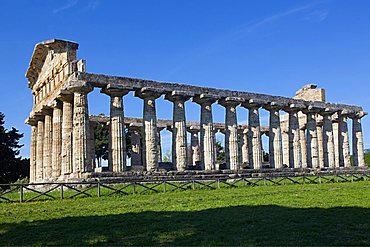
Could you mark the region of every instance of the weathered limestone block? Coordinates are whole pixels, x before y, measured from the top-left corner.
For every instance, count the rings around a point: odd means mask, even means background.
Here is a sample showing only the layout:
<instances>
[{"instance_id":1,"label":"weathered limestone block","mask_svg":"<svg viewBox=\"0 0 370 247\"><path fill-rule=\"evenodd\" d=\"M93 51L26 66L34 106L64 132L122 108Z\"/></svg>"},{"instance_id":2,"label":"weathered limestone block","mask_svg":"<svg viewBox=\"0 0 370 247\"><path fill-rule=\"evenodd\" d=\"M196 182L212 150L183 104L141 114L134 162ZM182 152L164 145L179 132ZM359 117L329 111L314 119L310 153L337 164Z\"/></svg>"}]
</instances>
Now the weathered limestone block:
<instances>
[{"instance_id":1,"label":"weathered limestone block","mask_svg":"<svg viewBox=\"0 0 370 247\"><path fill-rule=\"evenodd\" d=\"M307 135L306 139L307 151L307 166L310 168L319 168L319 162L318 137L316 121L316 112L314 111L308 111L306 112L307 116Z\"/></svg>"},{"instance_id":2,"label":"weathered limestone block","mask_svg":"<svg viewBox=\"0 0 370 247\"><path fill-rule=\"evenodd\" d=\"M52 129L53 133L52 134L52 178L56 180L61 174L62 156L62 104L60 101L57 101L53 102L53 110Z\"/></svg>"},{"instance_id":3,"label":"weathered limestone block","mask_svg":"<svg viewBox=\"0 0 370 247\"><path fill-rule=\"evenodd\" d=\"M239 152L238 135L238 127L237 123L236 106L243 100L239 98L235 98L229 97L222 100L219 100L219 104L223 105L226 109L225 120L225 154L226 168L233 170L239 170L240 168Z\"/></svg>"},{"instance_id":4,"label":"weathered limestone block","mask_svg":"<svg viewBox=\"0 0 370 247\"><path fill-rule=\"evenodd\" d=\"M109 85L104 89L102 89L102 92L110 96L110 114L109 149L109 170L116 172L122 172L126 170L126 140L125 136L124 115L123 96L127 94L129 91L119 87L113 87Z\"/></svg>"},{"instance_id":5,"label":"weathered limestone block","mask_svg":"<svg viewBox=\"0 0 370 247\"><path fill-rule=\"evenodd\" d=\"M200 139L201 161L201 165L202 169L207 170L215 170L215 160L216 156L215 149L215 139L213 127L212 104L217 100L213 96L203 95L193 97L193 101L201 105L201 115L200 120L201 124L200 133Z\"/></svg>"},{"instance_id":6,"label":"weathered limestone block","mask_svg":"<svg viewBox=\"0 0 370 247\"><path fill-rule=\"evenodd\" d=\"M280 123L280 115L279 111L282 109L282 105L278 105L274 102L273 102L269 104L271 105L265 105L264 108L270 112L269 125L269 155L270 167L275 168L282 168L283 164L282 138L281 128Z\"/></svg>"},{"instance_id":7,"label":"weathered limestone block","mask_svg":"<svg viewBox=\"0 0 370 247\"><path fill-rule=\"evenodd\" d=\"M182 171L186 170L187 166L187 134L186 127L185 106L185 102L191 97L185 92L181 92L173 91L165 96L165 100L166 99L173 102L173 118L172 141L172 162L178 171Z\"/></svg>"},{"instance_id":8,"label":"weathered limestone block","mask_svg":"<svg viewBox=\"0 0 370 247\"><path fill-rule=\"evenodd\" d=\"M332 117L331 119L332 115L334 112L322 112L321 114L323 117L323 147L324 161L324 165L325 167L334 168L335 166L335 153L333 136Z\"/></svg>"},{"instance_id":9,"label":"weathered limestone block","mask_svg":"<svg viewBox=\"0 0 370 247\"><path fill-rule=\"evenodd\" d=\"M75 176L80 177L82 173L87 172L92 170L91 160L89 159L90 141L90 131L88 109L88 103L87 94L93 90L93 87L89 84L85 82L81 81L77 81L69 86L68 90L74 93L73 116L73 172Z\"/></svg>"},{"instance_id":10,"label":"weathered limestone block","mask_svg":"<svg viewBox=\"0 0 370 247\"><path fill-rule=\"evenodd\" d=\"M162 94L153 89L143 88L140 91L136 91L135 94L136 96L141 98L144 100L143 119L143 127L144 125L143 134L143 159L144 169L148 171L154 171L158 169L158 141L157 122L155 100Z\"/></svg>"},{"instance_id":11,"label":"weathered limestone block","mask_svg":"<svg viewBox=\"0 0 370 247\"><path fill-rule=\"evenodd\" d=\"M51 110L47 110L45 111L44 132L43 153L43 179L44 181L48 181L52 179L52 137L53 139L52 132L52 112Z\"/></svg>"},{"instance_id":12,"label":"weathered limestone block","mask_svg":"<svg viewBox=\"0 0 370 247\"><path fill-rule=\"evenodd\" d=\"M352 123L352 130L353 158L353 162L354 166L362 167L366 166L364 158L363 136L362 130L361 119L363 117L368 114L364 112L358 112L360 113L352 114L351 117L353 122Z\"/></svg>"},{"instance_id":13,"label":"weathered limestone block","mask_svg":"<svg viewBox=\"0 0 370 247\"><path fill-rule=\"evenodd\" d=\"M248 109L248 128L249 126L248 135L248 148L249 164L251 168L256 169L262 169L262 151L261 134L259 114L259 108L263 105L254 100L250 100L242 105Z\"/></svg>"},{"instance_id":14,"label":"weathered limestone block","mask_svg":"<svg viewBox=\"0 0 370 247\"><path fill-rule=\"evenodd\" d=\"M348 113L344 111L343 111L338 114L339 129L339 160L340 166L349 167L351 166L350 161L349 141L348 132L348 125L347 123Z\"/></svg>"},{"instance_id":15,"label":"weathered limestone block","mask_svg":"<svg viewBox=\"0 0 370 247\"><path fill-rule=\"evenodd\" d=\"M73 171L73 134L72 136L73 130L73 95L69 95L71 96L65 96L61 97L61 100L63 100L62 117L62 157L61 174L63 175L67 175L72 173Z\"/></svg>"}]
</instances>

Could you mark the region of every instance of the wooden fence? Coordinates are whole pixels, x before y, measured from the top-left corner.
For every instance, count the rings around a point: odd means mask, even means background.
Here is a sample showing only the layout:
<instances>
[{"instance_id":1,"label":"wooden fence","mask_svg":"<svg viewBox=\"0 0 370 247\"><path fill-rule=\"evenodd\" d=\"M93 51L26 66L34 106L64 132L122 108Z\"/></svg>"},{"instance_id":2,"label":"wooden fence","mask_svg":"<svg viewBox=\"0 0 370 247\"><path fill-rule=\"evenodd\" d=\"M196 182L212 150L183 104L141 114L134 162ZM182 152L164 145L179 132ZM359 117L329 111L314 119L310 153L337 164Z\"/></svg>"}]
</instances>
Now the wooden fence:
<instances>
[{"instance_id":1,"label":"wooden fence","mask_svg":"<svg viewBox=\"0 0 370 247\"><path fill-rule=\"evenodd\" d=\"M173 178L163 178L155 180L110 181L72 182L56 182L44 183L22 184L0 184L0 188L4 188L0 193L0 202L29 202L54 199L69 199L79 197L97 197L119 195L154 193L161 193L201 189L209 189L209 190L256 186L274 186L288 184L312 184L349 182L370 180L370 171L360 172L325 174L291 176L287 175L275 176L264 175L263 177L244 177L232 178L225 176L224 178L220 177L214 178L183 178L179 179Z\"/></svg>"}]
</instances>

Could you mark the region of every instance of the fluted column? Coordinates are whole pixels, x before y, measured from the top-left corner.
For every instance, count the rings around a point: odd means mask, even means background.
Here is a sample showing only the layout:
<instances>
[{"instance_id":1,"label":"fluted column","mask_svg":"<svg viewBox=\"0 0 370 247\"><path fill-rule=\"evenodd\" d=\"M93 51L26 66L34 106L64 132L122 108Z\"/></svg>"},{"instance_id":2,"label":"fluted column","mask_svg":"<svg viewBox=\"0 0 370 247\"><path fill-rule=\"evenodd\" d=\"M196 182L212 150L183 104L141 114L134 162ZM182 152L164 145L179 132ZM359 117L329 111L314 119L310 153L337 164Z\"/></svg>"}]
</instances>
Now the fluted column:
<instances>
[{"instance_id":1,"label":"fluted column","mask_svg":"<svg viewBox=\"0 0 370 247\"><path fill-rule=\"evenodd\" d=\"M318 142L317 129L316 120L316 116L317 112L313 111L309 108L310 109L306 112L307 120L307 135L306 139L307 151L307 166L311 168L319 168L319 157Z\"/></svg>"},{"instance_id":2,"label":"fluted column","mask_svg":"<svg viewBox=\"0 0 370 247\"><path fill-rule=\"evenodd\" d=\"M139 128L133 127L130 126L129 129L131 136L131 166L143 166L141 158L142 157L141 139L141 131Z\"/></svg>"},{"instance_id":3,"label":"fluted column","mask_svg":"<svg viewBox=\"0 0 370 247\"><path fill-rule=\"evenodd\" d=\"M90 145L91 143L89 155L91 162L92 166L92 170L94 171L96 167L95 150L95 130L97 126L97 123L94 123L90 122Z\"/></svg>"},{"instance_id":4,"label":"fluted column","mask_svg":"<svg viewBox=\"0 0 370 247\"><path fill-rule=\"evenodd\" d=\"M324 165L325 167L334 168L335 166L335 153L333 135L332 116L333 112L327 110L324 112L319 113L323 116L323 145Z\"/></svg>"},{"instance_id":5,"label":"fluted column","mask_svg":"<svg viewBox=\"0 0 370 247\"><path fill-rule=\"evenodd\" d=\"M342 111L343 112L339 112L338 116L339 128L339 161L340 165L345 167L349 167L351 166L350 161L349 140L348 133L348 127L347 122L348 116L348 112Z\"/></svg>"},{"instance_id":6,"label":"fluted column","mask_svg":"<svg viewBox=\"0 0 370 247\"><path fill-rule=\"evenodd\" d=\"M301 109L304 109L304 106L301 107L294 104L291 104L288 108L284 109L289 113L289 133L288 131L289 137L289 167L294 168L298 168L302 167L301 147L300 136L298 113Z\"/></svg>"},{"instance_id":7,"label":"fluted column","mask_svg":"<svg viewBox=\"0 0 370 247\"><path fill-rule=\"evenodd\" d=\"M172 142L172 162L174 166L179 171L184 171L187 167L187 134L186 127L185 106L185 102L191 97L185 92L180 92L174 91L166 95L165 98L173 103L173 119Z\"/></svg>"},{"instance_id":8,"label":"fluted column","mask_svg":"<svg viewBox=\"0 0 370 247\"><path fill-rule=\"evenodd\" d=\"M339 152L339 127L338 116L336 112L332 117L333 138L334 148L334 153L335 167L338 168L340 167Z\"/></svg>"},{"instance_id":9,"label":"fluted column","mask_svg":"<svg viewBox=\"0 0 370 247\"><path fill-rule=\"evenodd\" d=\"M57 100L53 102L53 109L52 130L52 178L56 180L61 174L61 161L62 157L61 153L62 149L62 104L61 102Z\"/></svg>"},{"instance_id":10,"label":"fluted column","mask_svg":"<svg viewBox=\"0 0 370 247\"><path fill-rule=\"evenodd\" d=\"M307 146L306 133L306 129L307 119L304 115L306 114L302 112L298 114L299 120L299 130L300 134L301 152L301 158L302 168L306 168L308 167L307 160Z\"/></svg>"},{"instance_id":11,"label":"fluted column","mask_svg":"<svg viewBox=\"0 0 370 247\"><path fill-rule=\"evenodd\" d=\"M44 132L44 119L41 119L41 115L39 120L38 118L37 125L37 133L36 152L36 180L41 182L43 179L43 152Z\"/></svg>"},{"instance_id":12,"label":"fluted column","mask_svg":"<svg viewBox=\"0 0 370 247\"><path fill-rule=\"evenodd\" d=\"M237 122L236 107L243 99L229 97L218 101L218 103L224 106L226 111L225 118L225 154L226 168L233 170L239 170L240 168L239 151L240 153L238 142L238 127Z\"/></svg>"},{"instance_id":13,"label":"fluted column","mask_svg":"<svg viewBox=\"0 0 370 247\"><path fill-rule=\"evenodd\" d=\"M90 84L81 81L77 81L67 89L74 93L73 116L73 172L77 177L81 176L81 173L91 171L92 169L91 161L88 154L90 149L90 129L89 124L88 103L87 94L93 90L93 88Z\"/></svg>"},{"instance_id":14,"label":"fluted column","mask_svg":"<svg viewBox=\"0 0 370 247\"><path fill-rule=\"evenodd\" d=\"M70 175L73 171L73 133L72 135L73 129L73 95L68 96L66 95L60 98L63 102L62 115L62 156L61 175Z\"/></svg>"},{"instance_id":15,"label":"fluted column","mask_svg":"<svg viewBox=\"0 0 370 247\"><path fill-rule=\"evenodd\" d=\"M37 121L34 119L29 118L26 122L27 124L31 125L31 131L30 150L30 175L29 179L30 183L31 183L35 182L37 177L36 174L36 167L37 147L37 131L38 133L37 125Z\"/></svg>"},{"instance_id":16,"label":"fluted column","mask_svg":"<svg viewBox=\"0 0 370 247\"><path fill-rule=\"evenodd\" d=\"M52 137L53 139L52 130L52 111L50 110L45 110L44 131L43 153L43 179L44 181L48 181L52 179Z\"/></svg>"},{"instance_id":17,"label":"fluted column","mask_svg":"<svg viewBox=\"0 0 370 247\"><path fill-rule=\"evenodd\" d=\"M282 168L283 164L283 159L282 140L282 136L280 122L280 115L279 110L283 107L278 105L274 102L273 102L269 104L264 106L265 109L269 111L270 115L269 120L269 157L270 167L280 169L278 168Z\"/></svg>"},{"instance_id":18,"label":"fluted column","mask_svg":"<svg viewBox=\"0 0 370 247\"><path fill-rule=\"evenodd\" d=\"M143 137L143 159L144 169L150 171L154 171L158 169L158 141L157 122L155 101L161 94L153 89L143 88L139 91L135 91L135 96L142 98L144 100L143 115L143 124L144 128Z\"/></svg>"},{"instance_id":19,"label":"fluted column","mask_svg":"<svg viewBox=\"0 0 370 247\"><path fill-rule=\"evenodd\" d=\"M247 102L241 104L248 109L248 149L249 163L249 167L253 169L262 169L262 151L261 134L259 114L259 109L262 104L252 99Z\"/></svg>"},{"instance_id":20,"label":"fluted column","mask_svg":"<svg viewBox=\"0 0 370 247\"><path fill-rule=\"evenodd\" d=\"M199 144L199 129L193 126L190 126L189 131L191 135L191 143L190 141L191 149L191 157L192 165L194 166L201 161L200 147Z\"/></svg>"},{"instance_id":21,"label":"fluted column","mask_svg":"<svg viewBox=\"0 0 370 247\"><path fill-rule=\"evenodd\" d=\"M201 165L202 169L207 170L215 170L215 160L216 156L215 149L215 139L213 127L212 105L216 100L215 98L204 95L193 97L193 101L201 105L200 134L200 139L201 161Z\"/></svg>"},{"instance_id":22,"label":"fluted column","mask_svg":"<svg viewBox=\"0 0 370 247\"><path fill-rule=\"evenodd\" d=\"M364 154L363 137L362 131L361 118L368 114L362 111L351 115L352 121L352 140L353 158L353 162L354 166L362 167L366 166L364 158Z\"/></svg>"},{"instance_id":23,"label":"fluted column","mask_svg":"<svg viewBox=\"0 0 370 247\"><path fill-rule=\"evenodd\" d=\"M324 168L324 157L323 134L323 123L322 119L318 120L318 119L322 116L318 115L316 120L317 122L317 132L318 142L319 160L319 166L320 168Z\"/></svg>"},{"instance_id":24,"label":"fluted column","mask_svg":"<svg viewBox=\"0 0 370 247\"><path fill-rule=\"evenodd\" d=\"M110 162L109 167L111 171L116 172L122 172L126 170L126 142L124 120L124 115L123 96L130 92L121 88L117 86L108 85L108 86L100 91L110 96L110 121L109 144L109 160Z\"/></svg>"},{"instance_id":25,"label":"fluted column","mask_svg":"<svg viewBox=\"0 0 370 247\"><path fill-rule=\"evenodd\" d=\"M249 158L248 139L248 134L249 132L247 127L243 127L240 129L238 129L239 135L239 159L241 163L241 166L245 168L245 167L249 167Z\"/></svg>"},{"instance_id":26,"label":"fluted column","mask_svg":"<svg viewBox=\"0 0 370 247\"><path fill-rule=\"evenodd\" d=\"M284 166L285 166L289 167L289 128L287 127L282 129L282 134L283 152L283 162Z\"/></svg>"}]
</instances>

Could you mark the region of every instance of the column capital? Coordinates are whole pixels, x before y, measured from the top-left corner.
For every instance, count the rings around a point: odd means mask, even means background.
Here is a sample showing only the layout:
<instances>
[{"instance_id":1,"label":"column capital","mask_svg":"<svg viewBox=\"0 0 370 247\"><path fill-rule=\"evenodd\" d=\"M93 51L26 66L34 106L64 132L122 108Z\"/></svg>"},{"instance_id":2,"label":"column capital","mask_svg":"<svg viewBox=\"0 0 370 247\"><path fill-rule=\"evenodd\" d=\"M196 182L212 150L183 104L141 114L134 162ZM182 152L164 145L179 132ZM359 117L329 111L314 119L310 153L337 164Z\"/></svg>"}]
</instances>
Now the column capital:
<instances>
[{"instance_id":1,"label":"column capital","mask_svg":"<svg viewBox=\"0 0 370 247\"><path fill-rule=\"evenodd\" d=\"M244 107L249 109L256 108L260 108L263 104L267 103L265 101L258 99L251 99L247 100L240 104Z\"/></svg>"},{"instance_id":2,"label":"column capital","mask_svg":"<svg viewBox=\"0 0 370 247\"><path fill-rule=\"evenodd\" d=\"M201 105L204 104L212 104L217 101L220 97L216 95L205 94L201 94L193 97L192 101L196 103Z\"/></svg>"},{"instance_id":3,"label":"column capital","mask_svg":"<svg viewBox=\"0 0 370 247\"><path fill-rule=\"evenodd\" d=\"M363 111L358 111L360 112L355 112L351 114L347 115L352 119L360 119L365 116L369 114L368 113Z\"/></svg>"},{"instance_id":4,"label":"column capital","mask_svg":"<svg viewBox=\"0 0 370 247\"><path fill-rule=\"evenodd\" d=\"M188 126L187 129L188 132L193 133L198 133L200 130L199 126Z\"/></svg>"},{"instance_id":5,"label":"column capital","mask_svg":"<svg viewBox=\"0 0 370 247\"><path fill-rule=\"evenodd\" d=\"M302 110L303 113L307 114L312 113L310 114L315 114L319 113L324 110L325 110L324 108L311 105L310 104L307 108Z\"/></svg>"},{"instance_id":6,"label":"column capital","mask_svg":"<svg viewBox=\"0 0 370 247\"><path fill-rule=\"evenodd\" d=\"M63 105L61 101L57 99L55 100L54 100L48 104L51 108L55 108L62 109Z\"/></svg>"},{"instance_id":7,"label":"column capital","mask_svg":"<svg viewBox=\"0 0 370 247\"><path fill-rule=\"evenodd\" d=\"M272 111L281 110L285 107L284 106L282 103L278 102L270 102L266 104L261 105L263 106L261 107L264 108L265 110Z\"/></svg>"},{"instance_id":8,"label":"column capital","mask_svg":"<svg viewBox=\"0 0 370 247\"><path fill-rule=\"evenodd\" d=\"M330 108L326 108L318 113L323 116L330 116L339 111L337 110L339 109Z\"/></svg>"},{"instance_id":9,"label":"column capital","mask_svg":"<svg viewBox=\"0 0 370 247\"><path fill-rule=\"evenodd\" d=\"M245 99L238 97L225 97L227 98L222 98L218 100L218 104L219 104L225 107L228 106L233 106L235 107L245 101L243 100Z\"/></svg>"},{"instance_id":10,"label":"column capital","mask_svg":"<svg viewBox=\"0 0 370 247\"><path fill-rule=\"evenodd\" d=\"M164 99L168 100L172 102L179 101L177 100L184 101L184 102L188 100L192 97L194 96L194 94L190 92L184 91L179 91L175 90L175 91L170 92L166 94L165 93Z\"/></svg>"},{"instance_id":11,"label":"column capital","mask_svg":"<svg viewBox=\"0 0 370 247\"><path fill-rule=\"evenodd\" d=\"M289 113L292 113L302 111L306 109L307 109L306 105L305 105L302 103L293 103L286 106L285 106L283 110Z\"/></svg>"},{"instance_id":12,"label":"column capital","mask_svg":"<svg viewBox=\"0 0 370 247\"><path fill-rule=\"evenodd\" d=\"M25 123L31 126L37 126L37 121L38 121L36 117L35 116L32 116L28 117L25 121Z\"/></svg>"},{"instance_id":13,"label":"column capital","mask_svg":"<svg viewBox=\"0 0 370 247\"><path fill-rule=\"evenodd\" d=\"M144 87L140 89L136 91L135 90L134 96L143 99L156 99L160 97L163 93L164 92L156 88Z\"/></svg>"},{"instance_id":14,"label":"column capital","mask_svg":"<svg viewBox=\"0 0 370 247\"><path fill-rule=\"evenodd\" d=\"M121 85L116 85L108 84L107 86L101 89L101 93L103 93L110 96L114 96L121 97L129 93L130 89Z\"/></svg>"},{"instance_id":15,"label":"column capital","mask_svg":"<svg viewBox=\"0 0 370 247\"><path fill-rule=\"evenodd\" d=\"M69 81L67 85L67 90L72 92L75 93L80 93L87 94L93 90L93 86L89 83L85 81L79 80L72 80L74 81Z\"/></svg>"}]
</instances>

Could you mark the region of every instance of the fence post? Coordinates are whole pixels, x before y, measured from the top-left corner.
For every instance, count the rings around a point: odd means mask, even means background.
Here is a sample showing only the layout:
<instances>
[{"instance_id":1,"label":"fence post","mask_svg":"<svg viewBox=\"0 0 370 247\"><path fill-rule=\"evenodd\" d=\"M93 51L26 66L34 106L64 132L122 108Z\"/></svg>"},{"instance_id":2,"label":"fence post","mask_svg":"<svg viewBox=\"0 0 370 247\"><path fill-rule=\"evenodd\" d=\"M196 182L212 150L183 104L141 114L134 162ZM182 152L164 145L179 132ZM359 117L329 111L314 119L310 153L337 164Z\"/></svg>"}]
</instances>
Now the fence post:
<instances>
[{"instance_id":1,"label":"fence post","mask_svg":"<svg viewBox=\"0 0 370 247\"><path fill-rule=\"evenodd\" d=\"M132 182L133 190L133 194L137 193L136 192L135 188L136 184L135 182Z\"/></svg>"},{"instance_id":2,"label":"fence post","mask_svg":"<svg viewBox=\"0 0 370 247\"><path fill-rule=\"evenodd\" d=\"M97 194L98 192L98 197L102 196L101 195L100 185L100 181L98 181L97 188L98 190Z\"/></svg>"},{"instance_id":3,"label":"fence post","mask_svg":"<svg viewBox=\"0 0 370 247\"><path fill-rule=\"evenodd\" d=\"M195 190L195 182L193 178L192 183L192 189Z\"/></svg>"},{"instance_id":4,"label":"fence post","mask_svg":"<svg viewBox=\"0 0 370 247\"><path fill-rule=\"evenodd\" d=\"M243 176L242 181L242 187L245 187L245 178Z\"/></svg>"},{"instance_id":5,"label":"fence post","mask_svg":"<svg viewBox=\"0 0 370 247\"><path fill-rule=\"evenodd\" d=\"M164 187L163 188L165 194L166 192L166 180L164 180Z\"/></svg>"},{"instance_id":6,"label":"fence post","mask_svg":"<svg viewBox=\"0 0 370 247\"><path fill-rule=\"evenodd\" d=\"M64 199L64 184L61 184L61 189L60 193L61 199Z\"/></svg>"},{"instance_id":7,"label":"fence post","mask_svg":"<svg viewBox=\"0 0 370 247\"><path fill-rule=\"evenodd\" d=\"M220 181L221 180L217 179L217 188L220 189Z\"/></svg>"},{"instance_id":8,"label":"fence post","mask_svg":"<svg viewBox=\"0 0 370 247\"><path fill-rule=\"evenodd\" d=\"M23 201L23 185L20 185L20 203L24 202Z\"/></svg>"}]
</instances>

